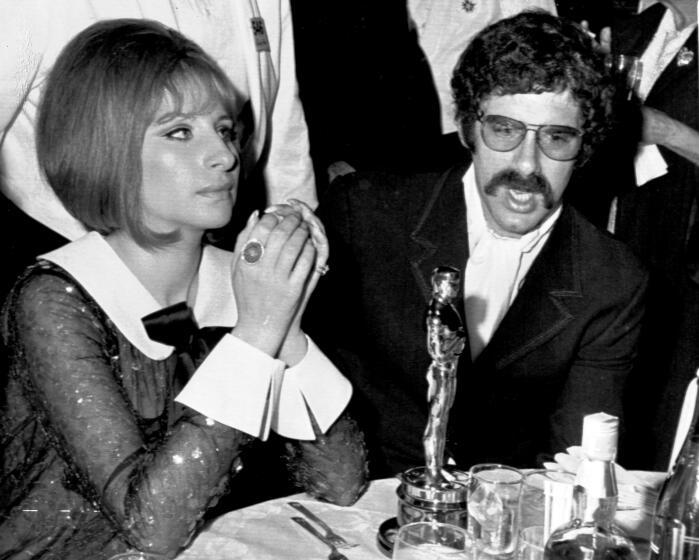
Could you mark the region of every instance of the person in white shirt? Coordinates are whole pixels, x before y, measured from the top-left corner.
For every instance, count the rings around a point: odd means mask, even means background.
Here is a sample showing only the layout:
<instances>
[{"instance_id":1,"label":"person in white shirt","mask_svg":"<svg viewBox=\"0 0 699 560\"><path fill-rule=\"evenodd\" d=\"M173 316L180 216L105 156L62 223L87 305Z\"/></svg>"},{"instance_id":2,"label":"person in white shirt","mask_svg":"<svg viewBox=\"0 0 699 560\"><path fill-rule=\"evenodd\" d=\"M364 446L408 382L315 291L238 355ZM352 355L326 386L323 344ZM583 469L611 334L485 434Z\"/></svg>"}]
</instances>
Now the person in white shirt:
<instances>
[{"instance_id":1,"label":"person in white shirt","mask_svg":"<svg viewBox=\"0 0 699 560\"><path fill-rule=\"evenodd\" d=\"M526 9L543 9L556 15L556 5L554 0L504 0L443 2L432 0L408 0L409 17L417 33L419 43L429 63L440 102L441 114L440 122L442 135L457 132L454 116L454 110L450 80L453 69L462 53L476 34L489 25L501 19L510 17Z\"/></svg>"},{"instance_id":2,"label":"person in white shirt","mask_svg":"<svg viewBox=\"0 0 699 560\"><path fill-rule=\"evenodd\" d=\"M66 45L47 76L36 127L38 162L56 196L90 233L45 255L24 273L10 293L2 317L2 336L8 352L9 369L0 421L0 495L0 555L12 558L105 558L130 548L173 556L193 539L205 513L229 490L264 494L265 488L236 488L236 475L246 467L245 451L255 439L266 440L271 430L287 439L291 475L312 495L344 505L357 500L366 479L362 436L344 412L353 388L300 328L306 301L327 269L328 244L321 224L303 202L273 206L262 216L252 213L232 253L203 244L205 231L228 223L240 187L241 159L235 130L244 99L217 63L190 39L158 22L139 19L108 19L87 27Z\"/></svg>"},{"instance_id":3,"label":"person in white shirt","mask_svg":"<svg viewBox=\"0 0 699 560\"><path fill-rule=\"evenodd\" d=\"M619 192L616 205L612 207L609 224L616 236L627 243L650 268L651 279L643 342L634 384L630 388L629 401L636 452L625 463L651 470L667 470L673 441L668 435L675 433L685 389L699 367L699 347L696 342L699 325L699 53L697 46L697 0L664 0L660 2L645 1L640 4L638 14L617 24L612 30L612 52L639 56L643 66L638 94L642 113L641 145L632 144L633 151L626 160L614 162L619 169L628 169L628 180L616 186Z\"/></svg>"}]
</instances>

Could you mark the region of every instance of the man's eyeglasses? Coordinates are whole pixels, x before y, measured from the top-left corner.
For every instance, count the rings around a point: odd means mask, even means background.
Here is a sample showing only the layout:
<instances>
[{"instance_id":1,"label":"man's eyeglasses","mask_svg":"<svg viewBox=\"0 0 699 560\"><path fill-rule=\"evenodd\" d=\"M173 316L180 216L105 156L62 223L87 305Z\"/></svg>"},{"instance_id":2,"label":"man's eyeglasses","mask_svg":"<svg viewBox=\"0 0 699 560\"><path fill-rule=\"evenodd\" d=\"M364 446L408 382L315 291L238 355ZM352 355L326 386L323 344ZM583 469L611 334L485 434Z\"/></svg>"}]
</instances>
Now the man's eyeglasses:
<instances>
[{"instance_id":1,"label":"man's eyeglasses","mask_svg":"<svg viewBox=\"0 0 699 560\"><path fill-rule=\"evenodd\" d=\"M484 142L490 149L501 152L512 151L521 144L528 130L536 131L536 143L548 158L558 161L567 161L575 159L581 149L583 132L576 128L560 125L533 125L500 115L484 115L480 113L477 120L481 122L481 136Z\"/></svg>"}]
</instances>

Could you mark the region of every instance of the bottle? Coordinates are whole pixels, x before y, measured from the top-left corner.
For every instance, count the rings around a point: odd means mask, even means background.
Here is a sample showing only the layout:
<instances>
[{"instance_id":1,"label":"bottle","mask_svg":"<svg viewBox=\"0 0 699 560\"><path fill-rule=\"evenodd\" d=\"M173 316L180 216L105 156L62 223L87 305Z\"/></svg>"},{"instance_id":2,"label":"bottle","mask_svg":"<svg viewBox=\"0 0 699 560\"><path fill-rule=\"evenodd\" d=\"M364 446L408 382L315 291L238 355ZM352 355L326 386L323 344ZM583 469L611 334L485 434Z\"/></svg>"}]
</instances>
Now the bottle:
<instances>
[{"instance_id":1,"label":"bottle","mask_svg":"<svg viewBox=\"0 0 699 560\"><path fill-rule=\"evenodd\" d=\"M650 560L699 560L699 422L695 416L692 427L689 431L673 468L663 484L656 505L653 521L650 545ZM695 412L699 409L699 393Z\"/></svg>"},{"instance_id":2,"label":"bottle","mask_svg":"<svg viewBox=\"0 0 699 560\"><path fill-rule=\"evenodd\" d=\"M598 413L585 416L583 423L582 446L584 457L577 472L575 486L575 518L552 532L545 546L544 560L638 560L638 555L632 542L614 522L618 499L618 493L614 468L618 437L618 418L604 413Z\"/></svg>"}]
</instances>

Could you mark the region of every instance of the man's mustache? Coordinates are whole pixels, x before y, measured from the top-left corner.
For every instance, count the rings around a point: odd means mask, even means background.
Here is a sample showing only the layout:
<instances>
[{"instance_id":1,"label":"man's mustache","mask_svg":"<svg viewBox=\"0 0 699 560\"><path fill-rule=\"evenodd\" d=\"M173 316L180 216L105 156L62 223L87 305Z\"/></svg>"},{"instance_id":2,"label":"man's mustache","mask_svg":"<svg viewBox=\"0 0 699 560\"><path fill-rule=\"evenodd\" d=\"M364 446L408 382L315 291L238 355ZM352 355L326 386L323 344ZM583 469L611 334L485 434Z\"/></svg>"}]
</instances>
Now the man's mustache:
<instances>
[{"instance_id":1,"label":"man's mustache","mask_svg":"<svg viewBox=\"0 0 699 560\"><path fill-rule=\"evenodd\" d=\"M513 169L506 169L499 172L490 179L484 188L485 195L495 196L498 187L502 187L509 188L520 191L543 195L544 199L544 204L547 209L551 209L554 204L553 196L551 186L547 179L542 175L538 173L533 173L525 177L517 171Z\"/></svg>"}]
</instances>

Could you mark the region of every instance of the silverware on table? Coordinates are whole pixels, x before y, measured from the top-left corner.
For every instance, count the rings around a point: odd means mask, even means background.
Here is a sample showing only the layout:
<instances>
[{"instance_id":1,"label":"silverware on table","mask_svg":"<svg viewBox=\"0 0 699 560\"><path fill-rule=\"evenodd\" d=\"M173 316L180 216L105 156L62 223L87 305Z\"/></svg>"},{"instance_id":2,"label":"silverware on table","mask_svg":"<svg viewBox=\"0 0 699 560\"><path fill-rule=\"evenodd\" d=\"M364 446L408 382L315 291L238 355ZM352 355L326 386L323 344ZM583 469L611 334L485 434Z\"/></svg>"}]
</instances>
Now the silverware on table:
<instances>
[{"instance_id":1,"label":"silverware on table","mask_svg":"<svg viewBox=\"0 0 699 560\"><path fill-rule=\"evenodd\" d=\"M325 531L325 538L338 548L351 548L357 546L356 544L348 543L343 537L338 534L324 521L299 502L295 501L289 501L288 504L289 505L301 513L307 518L315 523Z\"/></svg>"},{"instance_id":2,"label":"silverware on table","mask_svg":"<svg viewBox=\"0 0 699 560\"><path fill-rule=\"evenodd\" d=\"M331 551L328 557L328 560L349 560L346 556L338 551L338 550L331 540L330 540L313 526L304 518L293 516L291 519L309 532L325 544L330 547Z\"/></svg>"}]
</instances>

